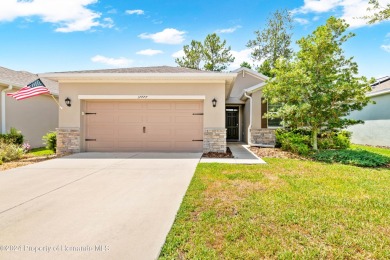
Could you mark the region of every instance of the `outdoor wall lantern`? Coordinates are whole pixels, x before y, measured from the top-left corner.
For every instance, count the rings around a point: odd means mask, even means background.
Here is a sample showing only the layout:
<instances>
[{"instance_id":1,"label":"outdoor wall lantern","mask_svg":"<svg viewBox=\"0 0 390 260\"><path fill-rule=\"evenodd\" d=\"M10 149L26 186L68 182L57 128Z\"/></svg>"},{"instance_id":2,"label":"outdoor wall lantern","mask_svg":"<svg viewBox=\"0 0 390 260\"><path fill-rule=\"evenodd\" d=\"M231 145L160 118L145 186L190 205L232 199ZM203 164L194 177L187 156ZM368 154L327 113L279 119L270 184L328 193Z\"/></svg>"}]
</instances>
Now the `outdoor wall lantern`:
<instances>
[{"instance_id":1,"label":"outdoor wall lantern","mask_svg":"<svg viewBox=\"0 0 390 260\"><path fill-rule=\"evenodd\" d=\"M212 100L212 103L213 107L216 107L217 101L215 98Z\"/></svg>"},{"instance_id":2,"label":"outdoor wall lantern","mask_svg":"<svg viewBox=\"0 0 390 260\"><path fill-rule=\"evenodd\" d=\"M65 100L65 104L69 107L71 107L71 100L68 96Z\"/></svg>"}]
</instances>

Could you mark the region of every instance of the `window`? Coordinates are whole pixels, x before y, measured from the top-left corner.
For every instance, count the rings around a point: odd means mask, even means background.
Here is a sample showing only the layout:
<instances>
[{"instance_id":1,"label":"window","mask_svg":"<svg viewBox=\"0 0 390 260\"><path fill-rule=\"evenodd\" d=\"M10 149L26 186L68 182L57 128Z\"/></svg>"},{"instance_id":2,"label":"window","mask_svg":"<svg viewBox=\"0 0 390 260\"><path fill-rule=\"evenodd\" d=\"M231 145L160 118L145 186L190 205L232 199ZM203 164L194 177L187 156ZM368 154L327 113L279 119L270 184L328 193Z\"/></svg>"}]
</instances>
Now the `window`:
<instances>
[{"instance_id":1,"label":"window","mask_svg":"<svg viewBox=\"0 0 390 260\"><path fill-rule=\"evenodd\" d=\"M280 118L272 118L274 119L268 118L267 121L268 119L267 125L268 123L268 127L282 127L281 121L283 120ZM278 104L272 104L268 103L268 110L267 108L268 114L272 114L277 112L276 111L283 105L276 103Z\"/></svg>"}]
</instances>

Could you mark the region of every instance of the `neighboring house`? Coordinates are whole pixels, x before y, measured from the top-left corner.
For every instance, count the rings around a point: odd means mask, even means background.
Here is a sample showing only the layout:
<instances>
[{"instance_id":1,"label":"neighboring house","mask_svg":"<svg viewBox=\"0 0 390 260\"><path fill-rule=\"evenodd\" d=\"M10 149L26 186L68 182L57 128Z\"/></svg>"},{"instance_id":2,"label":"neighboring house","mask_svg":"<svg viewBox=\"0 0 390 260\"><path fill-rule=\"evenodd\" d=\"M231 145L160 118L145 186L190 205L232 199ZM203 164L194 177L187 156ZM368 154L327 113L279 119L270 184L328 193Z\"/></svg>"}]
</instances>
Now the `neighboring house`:
<instances>
[{"instance_id":1,"label":"neighboring house","mask_svg":"<svg viewBox=\"0 0 390 260\"><path fill-rule=\"evenodd\" d=\"M38 78L38 75L23 71L14 71L0 66L0 87L1 95L0 106L1 132L6 133L13 127L21 131L25 138L25 142L29 142L32 147L42 147L43 145L42 136L46 134L49 131L54 131L58 126L58 106L50 95L42 95L33 97L18 101L13 98L5 95L9 93L15 92ZM57 82L47 79L40 78L54 96L58 96L58 86Z\"/></svg>"},{"instance_id":2,"label":"neighboring house","mask_svg":"<svg viewBox=\"0 0 390 260\"><path fill-rule=\"evenodd\" d=\"M378 79L372 86L372 91L367 94L376 104L370 104L368 105L360 111L353 111L348 118L364 120L366 123L352 126L347 129L352 132L352 142L358 144L365 144L379 146L390 146L390 77L388 76Z\"/></svg>"},{"instance_id":3,"label":"neighboring house","mask_svg":"<svg viewBox=\"0 0 390 260\"><path fill-rule=\"evenodd\" d=\"M267 77L254 71L244 68L228 73L209 72L177 67L151 67L49 73L40 75L59 82L60 91L59 101L65 109L59 111L59 124L57 140L57 153L93 151L154 151L173 152L177 151L198 152L226 152L226 140L248 142L252 145L273 146L275 141L273 130L268 129L267 120L262 119L262 114L266 111L267 105L261 103L261 90ZM71 100L70 106L65 105L65 99Z\"/></svg>"}]
</instances>

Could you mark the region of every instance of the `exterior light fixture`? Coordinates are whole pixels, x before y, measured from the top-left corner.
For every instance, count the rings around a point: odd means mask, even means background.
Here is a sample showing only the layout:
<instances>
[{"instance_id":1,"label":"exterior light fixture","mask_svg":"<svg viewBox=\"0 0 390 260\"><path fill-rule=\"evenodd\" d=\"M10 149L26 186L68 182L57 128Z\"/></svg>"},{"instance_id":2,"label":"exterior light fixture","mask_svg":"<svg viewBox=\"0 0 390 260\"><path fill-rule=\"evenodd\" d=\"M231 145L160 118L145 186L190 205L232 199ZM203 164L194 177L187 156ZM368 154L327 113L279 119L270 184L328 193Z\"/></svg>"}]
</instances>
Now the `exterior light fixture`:
<instances>
[{"instance_id":1,"label":"exterior light fixture","mask_svg":"<svg viewBox=\"0 0 390 260\"><path fill-rule=\"evenodd\" d=\"M212 103L213 107L216 107L217 101L215 98L212 100Z\"/></svg>"},{"instance_id":2,"label":"exterior light fixture","mask_svg":"<svg viewBox=\"0 0 390 260\"><path fill-rule=\"evenodd\" d=\"M69 107L71 107L71 100L68 96L65 100L65 104Z\"/></svg>"}]
</instances>

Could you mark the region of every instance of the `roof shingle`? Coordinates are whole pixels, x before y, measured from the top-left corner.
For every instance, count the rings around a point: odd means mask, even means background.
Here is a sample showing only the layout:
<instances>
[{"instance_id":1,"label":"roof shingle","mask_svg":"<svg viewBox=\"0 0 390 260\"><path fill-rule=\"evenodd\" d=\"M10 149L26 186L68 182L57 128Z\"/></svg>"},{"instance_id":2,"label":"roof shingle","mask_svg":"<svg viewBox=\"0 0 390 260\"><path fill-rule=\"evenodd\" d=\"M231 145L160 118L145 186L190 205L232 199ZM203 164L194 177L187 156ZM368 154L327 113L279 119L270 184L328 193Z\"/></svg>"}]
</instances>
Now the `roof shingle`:
<instances>
[{"instance_id":1,"label":"roof shingle","mask_svg":"<svg viewBox=\"0 0 390 260\"><path fill-rule=\"evenodd\" d=\"M2 83L7 85L9 84L14 85L19 87L23 87L39 78L38 77L37 75L29 72L23 71L16 71L3 67L0 66L0 84ZM52 94L58 95L59 91L58 90L58 83L52 80L44 78L41 78L42 81Z\"/></svg>"},{"instance_id":2,"label":"roof shingle","mask_svg":"<svg viewBox=\"0 0 390 260\"><path fill-rule=\"evenodd\" d=\"M377 79L377 81L373 84L372 85L372 92L371 90L370 94L373 94L387 90L390 90L390 76L388 76L381 78Z\"/></svg>"},{"instance_id":3,"label":"roof shingle","mask_svg":"<svg viewBox=\"0 0 390 260\"><path fill-rule=\"evenodd\" d=\"M180 67L162 66L155 66L153 67L139 67L123 68L113 69L91 70L73 71L61 72L57 72L60 73L210 73L210 71L205 71L187 68Z\"/></svg>"}]
</instances>

